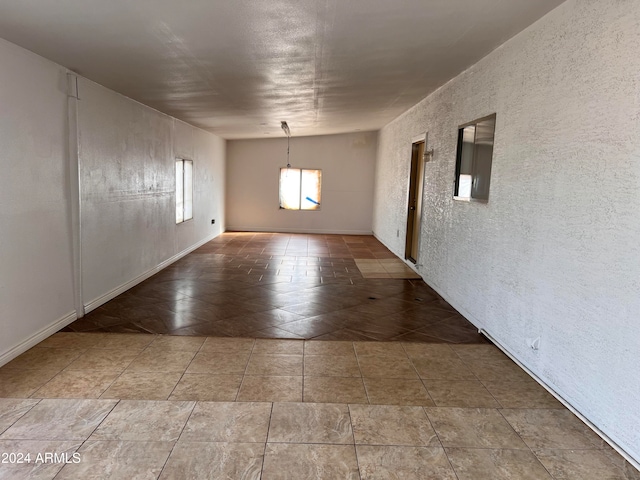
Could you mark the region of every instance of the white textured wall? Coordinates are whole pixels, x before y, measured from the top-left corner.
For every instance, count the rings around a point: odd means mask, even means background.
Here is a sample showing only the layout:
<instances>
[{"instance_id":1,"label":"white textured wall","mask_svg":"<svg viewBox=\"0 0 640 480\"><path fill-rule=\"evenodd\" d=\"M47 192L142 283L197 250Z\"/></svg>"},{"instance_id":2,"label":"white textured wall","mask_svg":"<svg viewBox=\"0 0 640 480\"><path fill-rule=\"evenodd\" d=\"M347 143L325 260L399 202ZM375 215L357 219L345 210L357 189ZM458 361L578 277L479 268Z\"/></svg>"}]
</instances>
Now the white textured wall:
<instances>
[{"instance_id":1,"label":"white textured wall","mask_svg":"<svg viewBox=\"0 0 640 480\"><path fill-rule=\"evenodd\" d=\"M0 357L17 345L54 322L71 314L74 310L72 279L72 242L69 210L66 123L67 119L66 70L0 39L0 312Z\"/></svg>"},{"instance_id":2,"label":"white textured wall","mask_svg":"<svg viewBox=\"0 0 640 480\"><path fill-rule=\"evenodd\" d=\"M635 1L570 0L382 129L379 140L374 215L374 233L398 254L403 255L411 139L427 130L436 155L425 171L424 218L419 261L424 278L479 327L483 327L534 372L636 459L640 461L640 321L640 54L640 9ZM497 120L489 204L452 201L457 126L495 112ZM541 336L539 351L528 348L526 338Z\"/></svg>"},{"instance_id":3,"label":"white textured wall","mask_svg":"<svg viewBox=\"0 0 640 480\"><path fill-rule=\"evenodd\" d=\"M295 211L279 209L279 169L286 166L287 138L256 140L237 140L228 142L226 211L228 229L233 230L366 234L372 232L372 210L377 139L377 134L372 132L308 137L291 137L290 160L292 167L322 169L322 192L321 209L317 211Z\"/></svg>"},{"instance_id":4,"label":"white textured wall","mask_svg":"<svg viewBox=\"0 0 640 480\"><path fill-rule=\"evenodd\" d=\"M224 168L225 140L165 115L89 81L81 80L79 88L79 114L83 298L87 305L153 269L163 262L200 241L221 233L224 228ZM194 160L194 220L175 225L175 161L177 157Z\"/></svg>"}]
</instances>

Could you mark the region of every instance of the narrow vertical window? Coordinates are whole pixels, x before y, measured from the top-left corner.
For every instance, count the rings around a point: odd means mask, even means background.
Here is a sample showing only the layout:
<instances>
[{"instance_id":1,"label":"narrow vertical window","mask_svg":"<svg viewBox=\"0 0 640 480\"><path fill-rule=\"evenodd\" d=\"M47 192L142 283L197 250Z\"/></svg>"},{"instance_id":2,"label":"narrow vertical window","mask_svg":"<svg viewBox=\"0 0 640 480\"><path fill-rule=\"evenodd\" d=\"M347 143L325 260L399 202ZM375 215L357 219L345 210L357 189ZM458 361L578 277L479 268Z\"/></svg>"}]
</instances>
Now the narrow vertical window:
<instances>
[{"instance_id":1,"label":"narrow vertical window","mask_svg":"<svg viewBox=\"0 0 640 480\"><path fill-rule=\"evenodd\" d=\"M193 161L184 160L184 189L183 187L184 194L184 220L189 220L193 218Z\"/></svg>"},{"instance_id":2,"label":"narrow vertical window","mask_svg":"<svg viewBox=\"0 0 640 480\"><path fill-rule=\"evenodd\" d=\"M193 162L190 160L178 159L175 164L176 172L176 223L178 224L193 218Z\"/></svg>"},{"instance_id":3,"label":"narrow vertical window","mask_svg":"<svg viewBox=\"0 0 640 480\"><path fill-rule=\"evenodd\" d=\"M280 208L291 210L319 210L321 199L321 170L309 169L302 169L285 167L280 169Z\"/></svg>"}]
</instances>

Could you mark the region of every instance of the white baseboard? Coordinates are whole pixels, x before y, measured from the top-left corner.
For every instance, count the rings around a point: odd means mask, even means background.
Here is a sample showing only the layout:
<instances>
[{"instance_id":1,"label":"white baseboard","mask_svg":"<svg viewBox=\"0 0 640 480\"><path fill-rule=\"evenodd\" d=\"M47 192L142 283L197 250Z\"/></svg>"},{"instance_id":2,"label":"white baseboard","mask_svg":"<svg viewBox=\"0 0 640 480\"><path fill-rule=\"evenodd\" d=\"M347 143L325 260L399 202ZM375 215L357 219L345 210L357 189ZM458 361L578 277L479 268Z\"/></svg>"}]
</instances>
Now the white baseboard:
<instances>
[{"instance_id":1,"label":"white baseboard","mask_svg":"<svg viewBox=\"0 0 640 480\"><path fill-rule=\"evenodd\" d=\"M373 231L372 234L374 237L388 249L393 253L400 258L402 258L402 255L394 251L394 249L386 242L377 235L375 231Z\"/></svg>"},{"instance_id":2,"label":"white baseboard","mask_svg":"<svg viewBox=\"0 0 640 480\"><path fill-rule=\"evenodd\" d=\"M521 361L506 347L483 327L480 322L472 314L457 306L445 295L437 285L432 282L426 280L423 273L418 271L424 282L446 301L451 305L471 323L477 328L480 333L486 337L493 343L526 373L535 381L544 388L594 432L600 437L623 457L635 468L640 470L640 463L636 460L613 438L601 430L560 394L539 377ZM383 243L374 233L377 239Z\"/></svg>"},{"instance_id":3,"label":"white baseboard","mask_svg":"<svg viewBox=\"0 0 640 480\"><path fill-rule=\"evenodd\" d=\"M502 351L535 381L543 387L561 403L615 450L636 469L640 470L640 463L636 460L613 438L601 430L559 393L557 392L542 379L538 376L513 354L496 338L481 325L481 322L468 312L455 305L441 290L438 286L424 278L424 274L416 270L418 274L420 274L424 282L446 301L455 308L471 323L477 328L480 333L486 337ZM377 236L374 231L373 235L388 248L390 247Z\"/></svg>"},{"instance_id":4,"label":"white baseboard","mask_svg":"<svg viewBox=\"0 0 640 480\"><path fill-rule=\"evenodd\" d=\"M259 232L282 233L320 234L354 235L372 235L372 231L368 230L346 230L324 229L311 229L289 228L271 227L273 228L233 226L227 226L226 232Z\"/></svg>"},{"instance_id":5,"label":"white baseboard","mask_svg":"<svg viewBox=\"0 0 640 480\"><path fill-rule=\"evenodd\" d=\"M640 470L640 463L624 450L617 441L601 430L560 394L539 377L514 355L497 339L483 328L478 331L486 337L502 351L534 380L544 388L569 410L574 414L593 431L629 462L635 468Z\"/></svg>"},{"instance_id":6,"label":"white baseboard","mask_svg":"<svg viewBox=\"0 0 640 480\"><path fill-rule=\"evenodd\" d=\"M76 311L62 317L40 330L23 341L6 352L0 354L0 366L4 365L18 356L28 350L42 341L68 325L77 319Z\"/></svg>"},{"instance_id":7,"label":"white baseboard","mask_svg":"<svg viewBox=\"0 0 640 480\"><path fill-rule=\"evenodd\" d=\"M173 256L157 265L157 266L149 270L129 281L113 289L105 294L90 301L84 305L85 313L92 311L133 287L147 279L206 243L212 240L220 234L216 233L202 240Z\"/></svg>"},{"instance_id":8,"label":"white baseboard","mask_svg":"<svg viewBox=\"0 0 640 480\"><path fill-rule=\"evenodd\" d=\"M85 305L85 313L91 311L148 278L208 242L220 234L216 233L195 244L161 263L153 268L132 280L91 301ZM77 313L72 312L57 320L40 330L9 350L0 354L0 366L2 366L74 321L78 318Z\"/></svg>"},{"instance_id":9,"label":"white baseboard","mask_svg":"<svg viewBox=\"0 0 640 480\"><path fill-rule=\"evenodd\" d=\"M600 437L623 457L635 468L640 470L640 463L636 460L613 438L601 430L584 415L573 405L535 373L506 347L500 340L495 337L486 329L481 324L473 315L458 307L443 294L438 286L424 279L423 280L428 285L446 301L455 308L471 323L477 328L480 333L486 337L536 382L544 388L594 432Z\"/></svg>"}]
</instances>

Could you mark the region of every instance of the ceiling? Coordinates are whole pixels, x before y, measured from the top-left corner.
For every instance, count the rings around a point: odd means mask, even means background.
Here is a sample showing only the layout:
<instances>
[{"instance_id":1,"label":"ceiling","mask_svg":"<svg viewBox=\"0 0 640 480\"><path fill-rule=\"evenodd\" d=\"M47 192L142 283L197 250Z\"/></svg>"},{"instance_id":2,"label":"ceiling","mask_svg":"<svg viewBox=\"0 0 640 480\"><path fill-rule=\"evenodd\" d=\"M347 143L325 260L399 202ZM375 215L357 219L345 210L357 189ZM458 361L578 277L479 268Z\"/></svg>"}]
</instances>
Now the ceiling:
<instances>
[{"instance_id":1,"label":"ceiling","mask_svg":"<svg viewBox=\"0 0 640 480\"><path fill-rule=\"evenodd\" d=\"M564 0L182 0L1 0L0 5L0 37L28 49L131 98L228 139L282 136L280 121L287 120L293 136L339 133L361 130L377 130L552 9Z\"/></svg>"}]
</instances>

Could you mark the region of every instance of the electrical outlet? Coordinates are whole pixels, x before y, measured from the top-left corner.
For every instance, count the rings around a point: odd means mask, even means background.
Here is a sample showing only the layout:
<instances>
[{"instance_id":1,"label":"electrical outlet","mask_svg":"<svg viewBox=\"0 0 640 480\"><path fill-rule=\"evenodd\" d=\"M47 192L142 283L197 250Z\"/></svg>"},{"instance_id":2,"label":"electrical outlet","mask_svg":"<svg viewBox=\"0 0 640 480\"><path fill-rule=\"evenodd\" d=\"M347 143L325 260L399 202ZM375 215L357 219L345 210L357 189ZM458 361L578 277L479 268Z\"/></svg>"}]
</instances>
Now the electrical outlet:
<instances>
[{"instance_id":1,"label":"electrical outlet","mask_svg":"<svg viewBox=\"0 0 640 480\"><path fill-rule=\"evenodd\" d=\"M399 239L400 234L399 236L400 232L398 228L397 232L397 236Z\"/></svg>"},{"instance_id":2,"label":"electrical outlet","mask_svg":"<svg viewBox=\"0 0 640 480\"><path fill-rule=\"evenodd\" d=\"M211 224L215 224L215 219L212 219L211 222Z\"/></svg>"}]
</instances>

